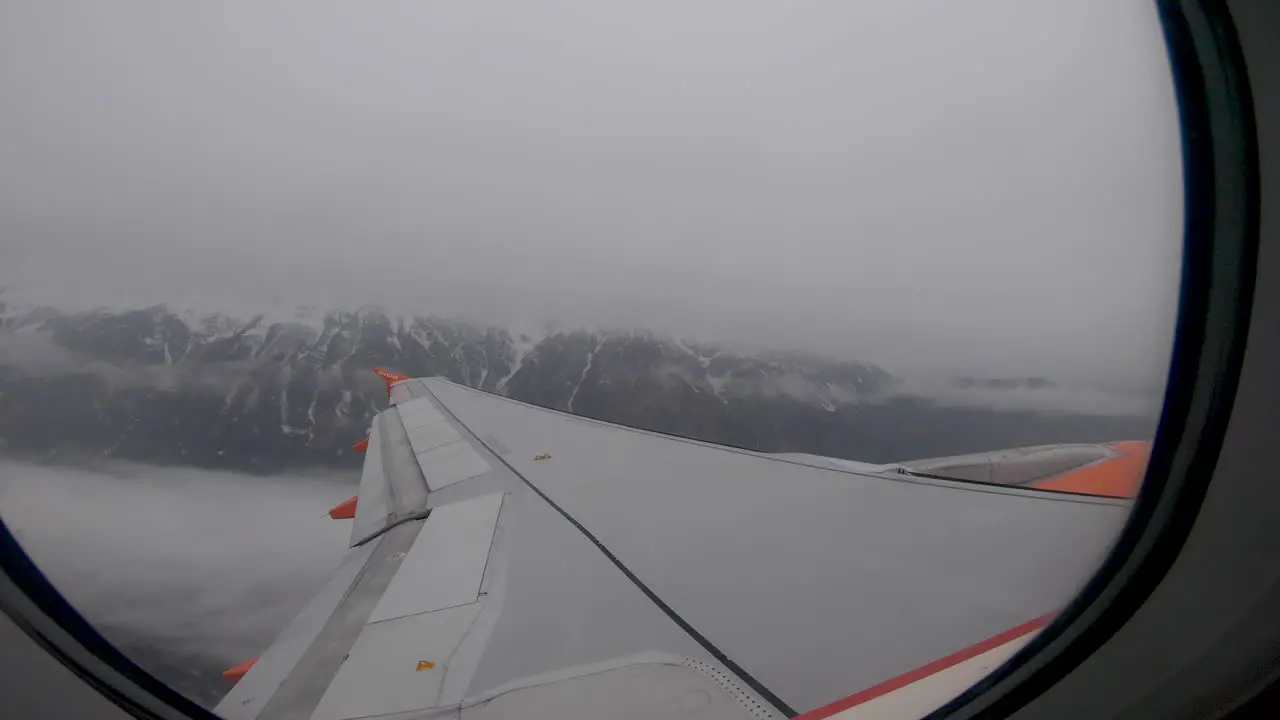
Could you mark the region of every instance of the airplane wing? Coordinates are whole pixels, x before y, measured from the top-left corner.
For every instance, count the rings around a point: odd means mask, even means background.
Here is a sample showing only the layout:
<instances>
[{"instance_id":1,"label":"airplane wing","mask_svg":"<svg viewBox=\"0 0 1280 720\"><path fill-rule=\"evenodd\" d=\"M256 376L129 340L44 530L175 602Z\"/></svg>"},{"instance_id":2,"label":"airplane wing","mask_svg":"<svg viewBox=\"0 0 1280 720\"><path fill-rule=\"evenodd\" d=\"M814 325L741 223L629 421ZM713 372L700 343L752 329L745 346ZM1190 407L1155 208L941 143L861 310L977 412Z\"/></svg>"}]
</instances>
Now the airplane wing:
<instances>
[{"instance_id":1,"label":"airplane wing","mask_svg":"<svg viewBox=\"0 0 1280 720\"><path fill-rule=\"evenodd\" d=\"M1133 455L1111 446L1065 461L1062 447L1004 481L942 479L942 469L981 466L972 456L911 466L873 466L821 458L761 454L623 427L548 410L437 379L411 379L385 373L392 404L373 423L353 514L350 553L310 603L262 654L215 709L222 717L333 720L436 717L461 719L640 717L760 718L821 717L903 703L937 707L1008 656L1046 622L1097 566L1127 517L1127 499L1032 488Z\"/></svg>"}]
</instances>

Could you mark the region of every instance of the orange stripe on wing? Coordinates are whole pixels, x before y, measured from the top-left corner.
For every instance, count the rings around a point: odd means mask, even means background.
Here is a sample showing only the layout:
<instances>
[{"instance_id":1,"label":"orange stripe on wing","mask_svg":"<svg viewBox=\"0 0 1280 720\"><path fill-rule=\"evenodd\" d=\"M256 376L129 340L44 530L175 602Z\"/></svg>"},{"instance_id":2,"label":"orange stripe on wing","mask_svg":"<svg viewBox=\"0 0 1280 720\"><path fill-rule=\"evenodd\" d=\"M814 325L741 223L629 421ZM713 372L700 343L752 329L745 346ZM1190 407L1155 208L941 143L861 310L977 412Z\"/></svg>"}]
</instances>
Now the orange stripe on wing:
<instances>
[{"instance_id":1,"label":"orange stripe on wing","mask_svg":"<svg viewBox=\"0 0 1280 720\"><path fill-rule=\"evenodd\" d=\"M1111 448L1119 453L1118 457L1093 465L1087 466L1060 476L1033 484L1036 488L1074 492L1117 498L1134 498L1145 475L1151 448L1149 441L1127 441L1108 444Z\"/></svg>"},{"instance_id":2,"label":"orange stripe on wing","mask_svg":"<svg viewBox=\"0 0 1280 720\"><path fill-rule=\"evenodd\" d=\"M794 720L820 720L907 686L1043 628L1052 620L1056 613L1051 613L1042 616L923 666L832 703L800 715Z\"/></svg>"}]
</instances>

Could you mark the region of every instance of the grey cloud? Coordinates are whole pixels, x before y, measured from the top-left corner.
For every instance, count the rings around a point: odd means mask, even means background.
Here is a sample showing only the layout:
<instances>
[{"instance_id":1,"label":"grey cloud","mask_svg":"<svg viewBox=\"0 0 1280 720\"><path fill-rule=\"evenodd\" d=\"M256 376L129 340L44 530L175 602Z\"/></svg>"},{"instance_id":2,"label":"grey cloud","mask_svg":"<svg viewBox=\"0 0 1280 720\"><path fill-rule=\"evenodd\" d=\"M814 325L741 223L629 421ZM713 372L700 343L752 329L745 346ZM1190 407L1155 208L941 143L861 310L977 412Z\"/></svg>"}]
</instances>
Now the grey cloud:
<instances>
[{"instance_id":1,"label":"grey cloud","mask_svg":"<svg viewBox=\"0 0 1280 720\"><path fill-rule=\"evenodd\" d=\"M116 632L111 640L128 645L144 641L226 667L257 656L302 606L337 564L345 549L349 526L330 521L324 512L354 492L355 476L309 472L306 477L249 477L229 473L115 463L79 468L46 466L0 461L0 514L26 550L64 595L92 623Z\"/></svg>"},{"instance_id":2,"label":"grey cloud","mask_svg":"<svg viewBox=\"0 0 1280 720\"><path fill-rule=\"evenodd\" d=\"M1161 387L1123 382L1069 382L1034 388L1023 387L1007 388L980 386L961 386L955 377L920 374L897 381L892 391L879 400L891 400L902 397L924 397L941 406L990 408L1006 410L1030 410L1051 413L1076 413L1088 415L1124 415L1158 418L1163 400Z\"/></svg>"},{"instance_id":3,"label":"grey cloud","mask_svg":"<svg viewBox=\"0 0 1280 720\"><path fill-rule=\"evenodd\" d=\"M164 390L189 389L214 392L227 392L244 382L259 364L251 361L229 361L191 365L126 364L88 357L71 351L57 343L50 333L32 328L18 331L0 331L0 366L29 377L57 377L72 374L94 375L105 381L110 389L134 389L138 388ZM338 386L341 381L336 372L320 375L323 387Z\"/></svg>"},{"instance_id":4,"label":"grey cloud","mask_svg":"<svg viewBox=\"0 0 1280 720\"><path fill-rule=\"evenodd\" d=\"M1142 383L1163 373L1171 335L1181 226L1179 147L1171 82L1154 8L1145 3L1085 2L883 3L739 1L364 4L220 3L198 7L137 1L15 4L0 11L0 101L13 110L0 117L0 266L27 291L58 303L143 302L261 305L275 298L349 308L371 301L422 312L466 313L490 320L648 326L701 337L842 353L890 367L1119 378Z\"/></svg>"}]
</instances>

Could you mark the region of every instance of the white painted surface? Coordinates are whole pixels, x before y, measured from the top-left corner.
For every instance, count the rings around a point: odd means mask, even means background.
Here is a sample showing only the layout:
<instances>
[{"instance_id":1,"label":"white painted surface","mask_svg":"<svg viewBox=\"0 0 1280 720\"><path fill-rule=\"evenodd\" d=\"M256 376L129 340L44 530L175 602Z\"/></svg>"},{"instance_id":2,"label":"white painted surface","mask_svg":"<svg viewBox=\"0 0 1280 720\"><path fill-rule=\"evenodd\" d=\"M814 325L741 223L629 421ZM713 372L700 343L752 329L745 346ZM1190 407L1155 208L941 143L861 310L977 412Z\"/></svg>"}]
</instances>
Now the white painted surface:
<instances>
[{"instance_id":1,"label":"white painted surface","mask_svg":"<svg viewBox=\"0 0 1280 720\"><path fill-rule=\"evenodd\" d=\"M420 412L422 413L402 414L401 418L406 430L412 430L434 425L447 424L449 421L442 415L438 413L426 412Z\"/></svg>"},{"instance_id":2,"label":"white painted surface","mask_svg":"<svg viewBox=\"0 0 1280 720\"><path fill-rule=\"evenodd\" d=\"M362 470L355 517L353 521L350 542L353 546L384 526L387 517L391 510L387 490L387 481L384 475L382 463L379 424L375 418L369 437L369 445Z\"/></svg>"},{"instance_id":3,"label":"white painted surface","mask_svg":"<svg viewBox=\"0 0 1280 720\"><path fill-rule=\"evenodd\" d=\"M1129 515L1127 503L965 483L866 475L806 465L567 416L435 379L424 383L472 435L495 439L510 451L502 458L591 532L639 578L755 678L794 708L819 708L909 669L918 667L1062 607L1097 568ZM514 676L497 665L521 652L530 632L549 622L532 612L515 623L523 607L546 607L545 600L514 600L512 581L493 644L502 648L483 659L476 678L502 683ZM518 676L552 669L546 657L522 655ZM526 542L519 540L510 573L520 573ZM618 647L612 655L668 645ZM578 655L559 666L600 659Z\"/></svg>"},{"instance_id":4,"label":"white painted surface","mask_svg":"<svg viewBox=\"0 0 1280 720\"><path fill-rule=\"evenodd\" d=\"M312 715L312 720L344 720L431 708L436 705L449 659L479 612L480 603L473 604L409 616L365 626ZM419 670L419 663L434 663L434 668Z\"/></svg>"},{"instance_id":5,"label":"white painted surface","mask_svg":"<svg viewBox=\"0 0 1280 720\"><path fill-rule=\"evenodd\" d=\"M399 405L397 409L407 429L443 421L445 417L428 398L420 398Z\"/></svg>"},{"instance_id":6,"label":"white painted surface","mask_svg":"<svg viewBox=\"0 0 1280 720\"><path fill-rule=\"evenodd\" d=\"M491 467L464 438L451 443L437 447L417 455L417 459L430 490L434 491L490 471Z\"/></svg>"},{"instance_id":7,"label":"white painted surface","mask_svg":"<svg viewBox=\"0 0 1280 720\"><path fill-rule=\"evenodd\" d=\"M398 405L409 402L413 399L413 395L406 382L400 382L391 386L389 396L391 405Z\"/></svg>"},{"instance_id":8,"label":"white painted surface","mask_svg":"<svg viewBox=\"0 0 1280 720\"><path fill-rule=\"evenodd\" d=\"M370 616L368 623L375 623L391 619L476 602L504 495L491 494L437 508L433 510L389 586Z\"/></svg>"},{"instance_id":9,"label":"white painted surface","mask_svg":"<svg viewBox=\"0 0 1280 720\"><path fill-rule=\"evenodd\" d=\"M462 710L462 720L563 720L567 718L643 718L647 720L769 720L780 716L765 709L756 712L739 702L712 679L679 664L634 664L556 680L552 682L516 689Z\"/></svg>"},{"instance_id":10,"label":"white painted surface","mask_svg":"<svg viewBox=\"0 0 1280 720\"><path fill-rule=\"evenodd\" d=\"M406 426L406 432L415 454L421 454L433 449L462 439L461 435L452 423L442 420L441 421L416 428L410 428Z\"/></svg>"},{"instance_id":11,"label":"white painted surface","mask_svg":"<svg viewBox=\"0 0 1280 720\"><path fill-rule=\"evenodd\" d=\"M1030 641L1039 632L1032 632L910 684L830 716L830 720L917 720L934 711L989 674Z\"/></svg>"}]
</instances>

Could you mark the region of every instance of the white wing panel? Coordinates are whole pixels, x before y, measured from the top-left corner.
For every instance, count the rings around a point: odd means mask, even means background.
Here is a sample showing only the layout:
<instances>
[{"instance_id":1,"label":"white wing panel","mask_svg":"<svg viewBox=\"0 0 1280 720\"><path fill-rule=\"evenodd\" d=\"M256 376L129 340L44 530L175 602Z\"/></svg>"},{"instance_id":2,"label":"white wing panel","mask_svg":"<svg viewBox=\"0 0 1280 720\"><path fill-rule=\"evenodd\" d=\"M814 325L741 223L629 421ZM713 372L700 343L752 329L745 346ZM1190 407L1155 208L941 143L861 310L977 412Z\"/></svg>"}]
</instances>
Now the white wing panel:
<instances>
[{"instance_id":1,"label":"white wing panel","mask_svg":"<svg viewBox=\"0 0 1280 720\"><path fill-rule=\"evenodd\" d=\"M489 463L463 438L451 443L437 447L417 455L419 466L430 490L435 491L461 481L486 473L492 469Z\"/></svg>"},{"instance_id":2,"label":"white wing panel","mask_svg":"<svg viewBox=\"0 0 1280 720\"><path fill-rule=\"evenodd\" d=\"M446 418L433 408L429 408L425 411L403 414L402 413L401 418L406 430L410 430L440 424L445 424L448 422Z\"/></svg>"},{"instance_id":3,"label":"white wing panel","mask_svg":"<svg viewBox=\"0 0 1280 720\"><path fill-rule=\"evenodd\" d=\"M449 660L479 612L480 603L466 605L366 625L311 716L312 720L348 720L435 707L437 703Z\"/></svg>"},{"instance_id":4,"label":"white wing panel","mask_svg":"<svg viewBox=\"0 0 1280 720\"><path fill-rule=\"evenodd\" d=\"M461 439L461 435L453 424L444 420L416 428L406 428L406 432L415 454L420 454Z\"/></svg>"},{"instance_id":5,"label":"white wing panel","mask_svg":"<svg viewBox=\"0 0 1280 720\"><path fill-rule=\"evenodd\" d=\"M567 416L435 379L423 383L468 433L511 450L503 456L512 468L581 525L688 623L769 690L803 713L1062 607L1096 569L1128 517L1128 503L1109 499L1059 495L1018 488L862 474L812 466ZM512 677L498 662L528 648L528 639L498 628L492 641L506 652L489 654L476 676L502 682ZM504 605L504 621L512 619L529 603ZM521 630L547 624L533 615Z\"/></svg>"},{"instance_id":6,"label":"white wing panel","mask_svg":"<svg viewBox=\"0 0 1280 720\"><path fill-rule=\"evenodd\" d=\"M409 402L413 399L414 395L407 382L399 382L389 388L389 400L391 405L398 405Z\"/></svg>"},{"instance_id":7,"label":"white wing panel","mask_svg":"<svg viewBox=\"0 0 1280 720\"><path fill-rule=\"evenodd\" d=\"M368 619L370 623L476 602L504 495L491 494L439 507L433 510L394 578Z\"/></svg>"},{"instance_id":8,"label":"white wing panel","mask_svg":"<svg viewBox=\"0 0 1280 720\"><path fill-rule=\"evenodd\" d=\"M381 454L381 434L379 428L379 423L375 421L370 432L368 449L362 471L358 492L358 501L350 541L353 545L372 534L384 524L391 510L388 494L388 484L385 477Z\"/></svg>"},{"instance_id":9,"label":"white wing panel","mask_svg":"<svg viewBox=\"0 0 1280 720\"><path fill-rule=\"evenodd\" d=\"M420 398L397 406L397 408L406 429L411 429L430 424L444 421L445 417L428 398Z\"/></svg>"}]
</instances>

